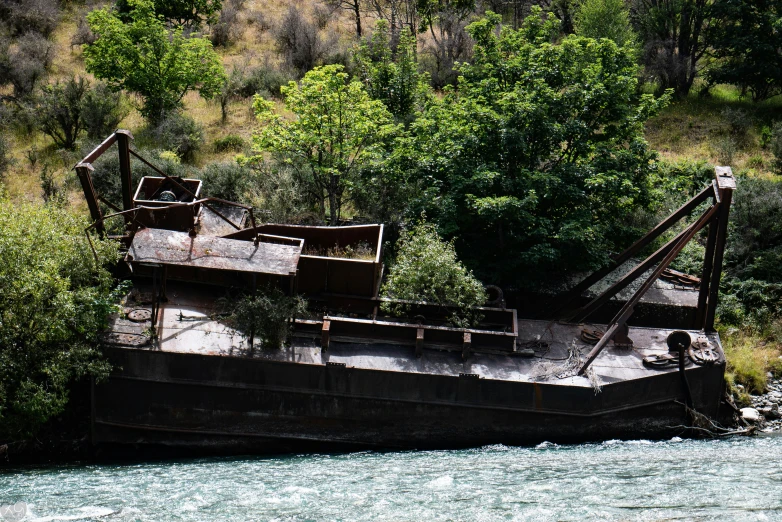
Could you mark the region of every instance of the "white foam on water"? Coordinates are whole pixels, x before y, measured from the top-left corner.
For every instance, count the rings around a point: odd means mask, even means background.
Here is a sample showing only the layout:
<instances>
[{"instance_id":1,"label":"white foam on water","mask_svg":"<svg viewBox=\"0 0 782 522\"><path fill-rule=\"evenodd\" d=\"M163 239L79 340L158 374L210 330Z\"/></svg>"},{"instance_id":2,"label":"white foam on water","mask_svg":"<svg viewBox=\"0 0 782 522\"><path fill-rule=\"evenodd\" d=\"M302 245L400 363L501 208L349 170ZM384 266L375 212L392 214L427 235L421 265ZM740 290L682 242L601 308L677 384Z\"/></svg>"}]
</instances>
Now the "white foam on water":
<instances>
[{"instance_id":1,"label":"white foam on water","mask_svg":"<svg viewBox=\"0 0 782 522\"><path fill-rule=\"evenodd\" d=\"M545 441L535 446L535 449L539 450L544 449L549 449L558 447L560 445L547 441Z\"/></svg>"},{"instance_id":2,"label":"white foam on water","mask_svg":"<svg viewBox=\"0 0 782 522\"><path fill-rule=\"evenodd\" d=\"M82 520L102 517L116 513L116 510L108 508L93 506L88 506L76 509L81 513L66 515L56 515L39 518L34 518L32 522L50 522L59 521Z\"/></svg>"},{"instance_id":3,"label":"white foam on water","mask_svg":"<svg viewBox=\"0 0 782 522\"><path fill-rule=\"evenodd\" d=\"M453 477L447 475L438 478L426 483L426 487L433 488L440 488L447 487L453 484L454 480Z\"/></svg>"},{"instance_id":4,"label":"white foam on water","mask_svg":"<svg viewBox=\"0 0 782 522\"><path fill-rule=\"evenodd\" d=\"M312 494L317 495L321 494L317 490L310 488L298 486L288 486L282 490L282 493L286 493L303 494Z\"/></svg>"}]
</instances>

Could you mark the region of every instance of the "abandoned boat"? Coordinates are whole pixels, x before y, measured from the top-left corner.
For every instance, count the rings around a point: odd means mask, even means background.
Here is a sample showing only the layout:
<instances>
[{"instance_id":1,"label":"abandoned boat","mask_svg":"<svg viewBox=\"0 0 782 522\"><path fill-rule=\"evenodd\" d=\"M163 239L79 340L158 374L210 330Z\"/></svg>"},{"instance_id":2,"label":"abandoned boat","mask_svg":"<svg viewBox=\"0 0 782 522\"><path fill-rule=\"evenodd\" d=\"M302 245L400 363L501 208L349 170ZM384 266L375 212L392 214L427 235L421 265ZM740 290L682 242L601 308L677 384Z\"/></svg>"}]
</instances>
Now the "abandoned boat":
<instances>
[{"instance_id":1,"label":"abandoned boat","mask_svg":"<svg viewBox=\"0 0 782 522\"><path fill-rule=\"evenodd\" d=\"M516 309L506 307L500 292L495 292L479 326L468 330L447 326L443 309L417 302L408 317L389 317L381 311L383 224L325 227L256 223L252 208L201 196L200 180L146 176L132 192L131 155L150 165L131 148L132 135L118 130L76 166L93 220L92 228L104 234L107 219L124 219L124 263L134 286L106 332L103 350L115 369L105 382L92 384L92 442L99 447L159 447L231 452L285 452L379 448L451 448L501 443L510 445L631 438L659 438L688 433L694 417L718 419L728 411L724 398L725 356L713 325L734 180L729 168L717 167L714 182L620 255L612 265L589 276L561 296L522 300ZM306 316L290 318L294 330L285 348L265 349L228 325L217 312L217 301L230 289L251 289L262 283L305 296L311 308ZM92 163L115 144L119 155L123 200L113 215L104 215L91 178ZM709 230L701 279L669 271L668 264L704 226ZM701 216L637 265L635 255L696 210ZM327 256L328 249L360 245L371 252L364 260ZM623 272L617 280L606 278L615 271ZM605 288L588 294L599 283Z\"/></svg>"}]
</instances>

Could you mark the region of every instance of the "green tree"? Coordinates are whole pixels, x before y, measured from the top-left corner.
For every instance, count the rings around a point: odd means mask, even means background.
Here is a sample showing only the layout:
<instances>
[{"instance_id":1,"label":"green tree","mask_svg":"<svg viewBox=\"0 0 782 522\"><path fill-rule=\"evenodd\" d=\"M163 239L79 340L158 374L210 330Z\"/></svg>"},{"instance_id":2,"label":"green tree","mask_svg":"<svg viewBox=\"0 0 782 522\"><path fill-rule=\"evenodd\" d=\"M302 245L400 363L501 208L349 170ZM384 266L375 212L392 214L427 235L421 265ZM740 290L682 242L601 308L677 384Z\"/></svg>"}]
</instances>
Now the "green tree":
<instances>
[{"instance_id":1,"label":"green tree","mask_svg":"<svg viewBox=\"0 0 782 522\"><path fill-rule=\"evenodd\" d=\"M505 27L497 34L500 17L492 13L468 27L476 43L473 63L462 65L458 90L447 93L442 102L431 102L427 111L412 126L411 150L405 155L418 160L417 177L424 189L412 211L425 210L447 237L458 236L463 258L482 278L505 283L521 283L538 279L544 272L586 268L606 261L609 254L634 232L624 224L632 212L650 203L648 176L653 170L655 156L643 139L643 123L666 103L667 99L637 94L637 68L631 52L606 39L596 40L570 35L555 44L549 42L559 32L556 19L536 8L518 31Z\"/></svg>"},{"instance_id":2,"label":"green tree","mask_svg":"<svg viewBox=\"0 0 782 522\"><path fill-rule=\"evenodd\" d=\"M83 112L85 95L88 91L89 84L82 78L72 78L62 83L60 82L43 87L36 110L36 119L41 130L52 138L57 146L71 150L75 147L76 141L84 126Z\"/></svg>"},{"instance_id":3,"label":"green tree","mask_svg":"<svg viewBox=\"0 0 782 522\"><path fill-rule=\"evenodd\" d=\"M482 284L464 266L457 258L453 242L446 242L441 239L434 225L422 222L400 236L397 255L382 290L385 296L397 300L417 302L423 301L445 307L453 307L450 320L453 324L462 327L468 327L474 324L480 319L473 308L485 303L487 296ZM382 308L385 312L397 314L409 313L410 304L393 302L383 302Z\"/></svg>"},{"instance_id":4,"label":"green tree","mask_svg":"<svg viewBox=\"0 0 782 522\"><path fill-rule=\"evenodd\" d=\"M0 441L19 440L32 436L43 423L62 412L67 403L69 384L74 380L89 375L100 377L107 375L109 368L97 349L98 335L105 325L109 313L114 310L118 295L112 290L113 280L106 266L118 260L117 243L93 238L98 257L98 267L84 234L85 222L64 208L12 201L0 195L0 298Z\"/></svg>"},{"instance_id":5,"label":"green tree","mask_svg":"<svg viewBox=\"0 0 782 522\"><path fill-rule=\"evenodd\" d=\"M122 89L139 94L143 99L142 115L156 124L166 112L179 109L186 93L195 89L204 99L210 99L220 93L226 78L222 65L209 40L201 37L185 37L181 28L170 30L162 19L155 14L153 1L149 0L128 0L132 8L129 23L124 23L115 11L105 8L91 12L88 16L89 26L98 39L84 50L87 71L106 81L116 89Z\"/></svg>"},{"instance_id":6,"label":"green tree","mask_svg":"<svg viewBox=\"0 0 782 522\"><path fill-rule=\"evenodd\" d=\"M332 225L338 225L342 207L358 177L359 169L381 159L384 145L396 135L398 128L382 102L371 99L358 80L351 81L341 65L330 65L316 68L307 73L299 84L292 82L282 88L286 109L296 117L289 121L276 112L274 103L259 96L255 97L254 106L260 126L253 139L257 152L270 152L277 161L295 168L300 185L318 205L321 215L325 217L327 200Z\"/></svg>"},{"instance_id":7,"label":"green tree","mask_svg":"<svg viewBox=\"0 0 782 522\"><path fill-rule=\"evenodd\" d=\"M708 36L711 43L711 56L716 59L715 65L707 70L706 76L709 84L726 83L735 85L741 88L743 93L750 93L753 101L760 101L782 93L782 3L778 0L764 0L749 2L740 2L728 0L715 0L711 14L721 22L710 26Z\"/></svg>"},{"instance_id":8,"label":"green tree","mask_svg":"<svg viewBox=\"0 0 782 522\"><path fill-rule=\"evenodd\" d=\"M629 12L624 0L585 0L578 7L574 17L575 33L581 36L597 39L606 38L613 40L620 47L628 47L635 48L637 44L637 36L630 25Z\"/></svg>"},{"instance_id":9,"label":"green tree","mask_svg":"<svg viewBox=\"0 0 782 522\"><path fill-rule=\"evenodd\" d=\"M215 23L222 8L222 0L155 0L154 5L155 14L163 17L166 22L172 26L193 29L198 29L205 23ZM131 13L133 9L133 0L117 0L116 5L117 10L124 22L132 20Z\"/></svg>"},{"instance_id":10,"label":"green tree","mask_svg":"<svg viewBox=\"0 0 782 522\"><path fill-rule=\"evenodd\" d=\"M417 112L421 111L430 93L427 74L418 73L418 65L416 59L416 37L408 31L402 31L396 49L392 49L392 35L386 20L379 20L371 37L360 44L354 53L358 74L371 98L382 101L398 121L409 123Z\"/></svg>"},{"instance_id":11,"label":"green tree","mask_svg":"<svg viewBox=\"0 0 782 522\"><path fill-rule=\"evenodd\" d=\"M631 18L643 44L643 58L647 71L656 78L661 92L670 88L678 96L687 96L698 73L699 63L709 48L708 29L714 21L711 15L711 6L714 0L633 0L631 10Z\"/></svg>"}]
</instances>

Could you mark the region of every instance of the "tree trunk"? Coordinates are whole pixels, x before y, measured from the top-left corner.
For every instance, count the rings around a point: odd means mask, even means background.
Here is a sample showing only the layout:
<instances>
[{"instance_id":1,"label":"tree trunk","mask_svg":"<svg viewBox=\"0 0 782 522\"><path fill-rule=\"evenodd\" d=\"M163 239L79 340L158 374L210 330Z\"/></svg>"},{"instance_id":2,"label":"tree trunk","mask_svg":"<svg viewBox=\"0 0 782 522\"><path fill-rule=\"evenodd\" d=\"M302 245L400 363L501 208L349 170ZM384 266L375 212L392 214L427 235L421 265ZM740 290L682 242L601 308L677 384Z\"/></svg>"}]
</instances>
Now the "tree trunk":
<instances>
[{"instance_id":1,"label":"tree trunk","mask_svg":"<svg viewBox=\"0 0 782 522\"><path fill-rule=\"evenodd\" d=\"M360 11L360 0L353 0L353 8L355 17L356 25L356 33L359 38L362 36L362 31Z\"/></svg>"},{"instance_id":2,"label":"tree trunk","mask_svg":"<svg viewBox=\"0 0 782 522\"><path fill-rule=\"evenodd\" d=\"M339 175L331 175L329 180L328 193L330 217L330 226L337 226L339 221L339 210L340 204L338 199L339 179Z\"/></svg>"}]
</instances>

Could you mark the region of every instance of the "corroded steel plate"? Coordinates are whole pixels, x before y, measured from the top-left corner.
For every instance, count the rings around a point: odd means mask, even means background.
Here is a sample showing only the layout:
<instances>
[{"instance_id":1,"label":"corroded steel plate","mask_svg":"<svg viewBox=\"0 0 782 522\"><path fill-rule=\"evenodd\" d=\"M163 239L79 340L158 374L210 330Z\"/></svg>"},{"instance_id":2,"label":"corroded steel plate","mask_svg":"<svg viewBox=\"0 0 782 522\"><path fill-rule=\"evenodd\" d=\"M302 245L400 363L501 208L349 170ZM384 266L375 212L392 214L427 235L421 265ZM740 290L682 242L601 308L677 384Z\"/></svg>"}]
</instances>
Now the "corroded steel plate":
<instances>
[{"instance_id":1,"label":"corroded steel plate","mask_svg":"<svg viewBox=\"0 0 782 522\"><path fill-rule=\"evenodd\" d=\"M147 345L150 340L147 336L138 334L124 333L111 332L104 337L104 342L118 346L137 347L141 347Z\"/></svg>"},{"instance_id":2,"label":"corroded steel plate","mask_svg":"<svg viewBox=\"0 0 782 522\"><path fill-rule=\"evenodd\" d=\"M142 308L135 308L137 309L130 310L127 314L128 320L135 322L145 322L151 320L152 316L152 312L150 309Z\"/></svg>"}]
</instances>

